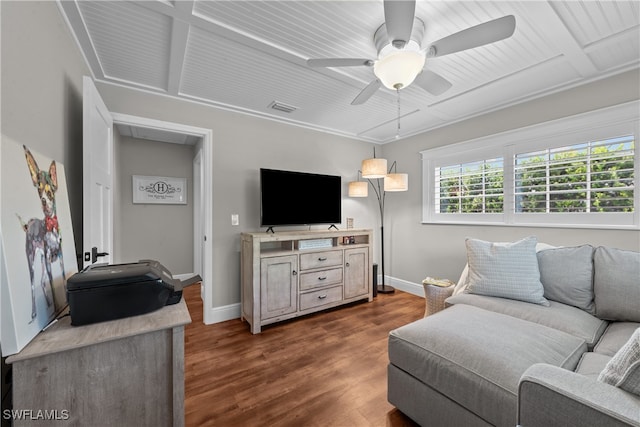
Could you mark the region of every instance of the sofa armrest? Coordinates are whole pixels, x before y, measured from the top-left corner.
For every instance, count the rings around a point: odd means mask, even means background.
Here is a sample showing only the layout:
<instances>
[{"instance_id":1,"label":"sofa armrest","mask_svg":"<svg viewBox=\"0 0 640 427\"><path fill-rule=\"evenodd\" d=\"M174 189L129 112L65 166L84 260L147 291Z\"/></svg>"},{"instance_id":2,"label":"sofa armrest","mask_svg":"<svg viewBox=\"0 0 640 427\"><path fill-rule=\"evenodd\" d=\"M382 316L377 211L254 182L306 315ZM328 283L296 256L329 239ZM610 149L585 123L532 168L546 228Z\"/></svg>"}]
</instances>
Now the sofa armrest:
<instances>
[{"instance_id":1,"label":"sofa armrest","mask_svg":"<svg viewBox=\"0 0 640 427\"><path fill-rule=\"evenodd\" d=\"M547 364L535 364L525 371L520 380L518 398L518 424L523 427L531 427L578 426L582 427L613 426L640 426L640 397L613 386L595 380L595 379Z\"/></svg>"}]
</instances>

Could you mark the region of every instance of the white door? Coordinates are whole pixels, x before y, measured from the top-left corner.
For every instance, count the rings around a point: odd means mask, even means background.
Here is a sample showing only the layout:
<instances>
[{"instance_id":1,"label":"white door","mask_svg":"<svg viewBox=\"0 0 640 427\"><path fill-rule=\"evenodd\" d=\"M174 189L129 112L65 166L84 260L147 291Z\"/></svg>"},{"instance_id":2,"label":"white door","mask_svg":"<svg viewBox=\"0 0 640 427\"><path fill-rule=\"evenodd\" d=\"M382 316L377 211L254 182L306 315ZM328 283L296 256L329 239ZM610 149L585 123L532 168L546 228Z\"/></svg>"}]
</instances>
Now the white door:
<instances>
[{"instance_id":1,"label":"white door","mask_svg":"<svg viewBox=\"0 0 640 427\"><path fill-rule=\"evenodd\" d=\"M113 259L113 169L114 165L113 132L113 118L107 109L94 84L90 77L85 76L83 80L83 253L84 267L97 261L104 262L109 262Z\"/></svg>"}]
</instances>

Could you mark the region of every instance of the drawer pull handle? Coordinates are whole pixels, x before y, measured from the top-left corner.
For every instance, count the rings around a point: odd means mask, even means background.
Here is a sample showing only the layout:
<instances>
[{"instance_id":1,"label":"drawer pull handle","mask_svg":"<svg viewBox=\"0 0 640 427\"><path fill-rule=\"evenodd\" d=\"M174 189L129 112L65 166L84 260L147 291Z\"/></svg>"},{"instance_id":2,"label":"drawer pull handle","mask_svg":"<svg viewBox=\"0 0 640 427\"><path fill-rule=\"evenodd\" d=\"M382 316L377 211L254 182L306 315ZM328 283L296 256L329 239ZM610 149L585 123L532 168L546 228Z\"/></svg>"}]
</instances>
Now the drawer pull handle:
<instances>
[{"instance_id":1,"label":"drawer pull handle","mask_svg":"<svg viewBox=\"0 0 640 427\"><path fill-rule=\"evenodd\" d=\"M296 276L298 274L296 270L293 270L292 273L292 275Z\"/></svg>"},{"instance_id":2,"label":"drawer pull handle","mask_svg":"<svg viewBox=\"0 0 640 427\"><path fill-rule=\"evenodd\" d=\"M320 257L319 256L318 261L325 261L328 259L325 257Z\"/></svg>"},{"instance_id":3,"label":"drawer pull handle","mask_svg":"<svg viewBox=\"0 0 640 427\"><path fill-rule=\"evenodd\" d=\"M345 265L347 266L345 267L350 267L350 265L348 261Z\"/></svg>"},{"instance_id":4,"label":"drawer pull handle","mask_svg":"<svg viewBox=\"0 0 640 427\"><path fill-rule=\"evenodd\" d=\"M325 295L320 295L319 294L318 299L323 299L327 298L327 294L323 294Z\"/></svg>"},{"instance_id":5,"label":"drawer pull handle","mask_svg":"<svg viewBox=\"0 0 640 427\"><path fill-rule=\"evenodd\" d=\"M318 277L318 280L322 281L327 279L327 277L325 276L321 277Z\"/></svg>"}]
</instances>

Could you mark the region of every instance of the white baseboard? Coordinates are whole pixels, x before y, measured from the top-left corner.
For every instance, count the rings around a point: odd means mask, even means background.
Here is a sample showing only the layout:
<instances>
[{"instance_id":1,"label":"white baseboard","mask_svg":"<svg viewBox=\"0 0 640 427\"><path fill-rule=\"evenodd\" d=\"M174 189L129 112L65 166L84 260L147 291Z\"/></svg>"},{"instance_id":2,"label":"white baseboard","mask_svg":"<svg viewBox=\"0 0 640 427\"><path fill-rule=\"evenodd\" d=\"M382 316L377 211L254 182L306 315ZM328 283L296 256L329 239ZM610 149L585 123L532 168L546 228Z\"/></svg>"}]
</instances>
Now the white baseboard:
<instances>
[{"instance_id":1,"label":"white baseboard","mask_svg":"<svg viewBox=\"0 0 640 427\"><path fill-rule=\"evenodd\" d=\"M182 274L176 274L172 276L175 279L181 280L181 281L192 277L196 274L194 273L184 273Z\"/></svg>"},{"instance_id":2,"label":"white baseboard","mask_svg":"<svg viewBox=\"0 0 640 427\"><path fill-rule=\"evenodd\" d=\"M240 318L241 311L241 307L240 303L237 303L224 306L209 308L207 315L203 317L208 320L204 324L212 324Z\"/></svg>"},{"instance_id":3,"label":"white baseboard","mask_svg":"<svg viewBox=\"0 0 640 427\"><path fill-rule=\"evenodd\" d=\"M385 284L387 284L401 291L407 292L417 296L424 297L424 289L422 284L418 284L389 276L385 276L386 278ZM377 283L381 283L380 280L380 275Z\"/></svg>"}]
</instances>

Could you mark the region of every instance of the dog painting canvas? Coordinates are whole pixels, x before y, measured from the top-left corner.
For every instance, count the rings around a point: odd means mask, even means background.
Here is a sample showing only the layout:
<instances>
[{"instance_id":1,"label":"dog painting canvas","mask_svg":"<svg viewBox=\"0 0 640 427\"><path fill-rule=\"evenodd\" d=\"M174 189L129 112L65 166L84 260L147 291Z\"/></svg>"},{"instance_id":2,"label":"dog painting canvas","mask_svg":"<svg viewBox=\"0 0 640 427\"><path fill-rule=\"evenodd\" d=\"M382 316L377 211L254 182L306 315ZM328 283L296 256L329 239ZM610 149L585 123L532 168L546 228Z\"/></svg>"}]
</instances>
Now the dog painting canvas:
<instances>
[{"instance_id":1,"label":"dog painting canvas","mask_svg":"<svg viewBox=\"0 0 640 427\"><path fill-rule=\"evenodd\" d=\"M77 271L75 249L64 169L62 164L39 154L25 146L3 139L0 168L1 181L0 198L2 249L0 253L0 268L2 321L0 338L3 355L13 354L19 351L56 317L66 305L65 280Z\"/></svg>"}]
</instances>

